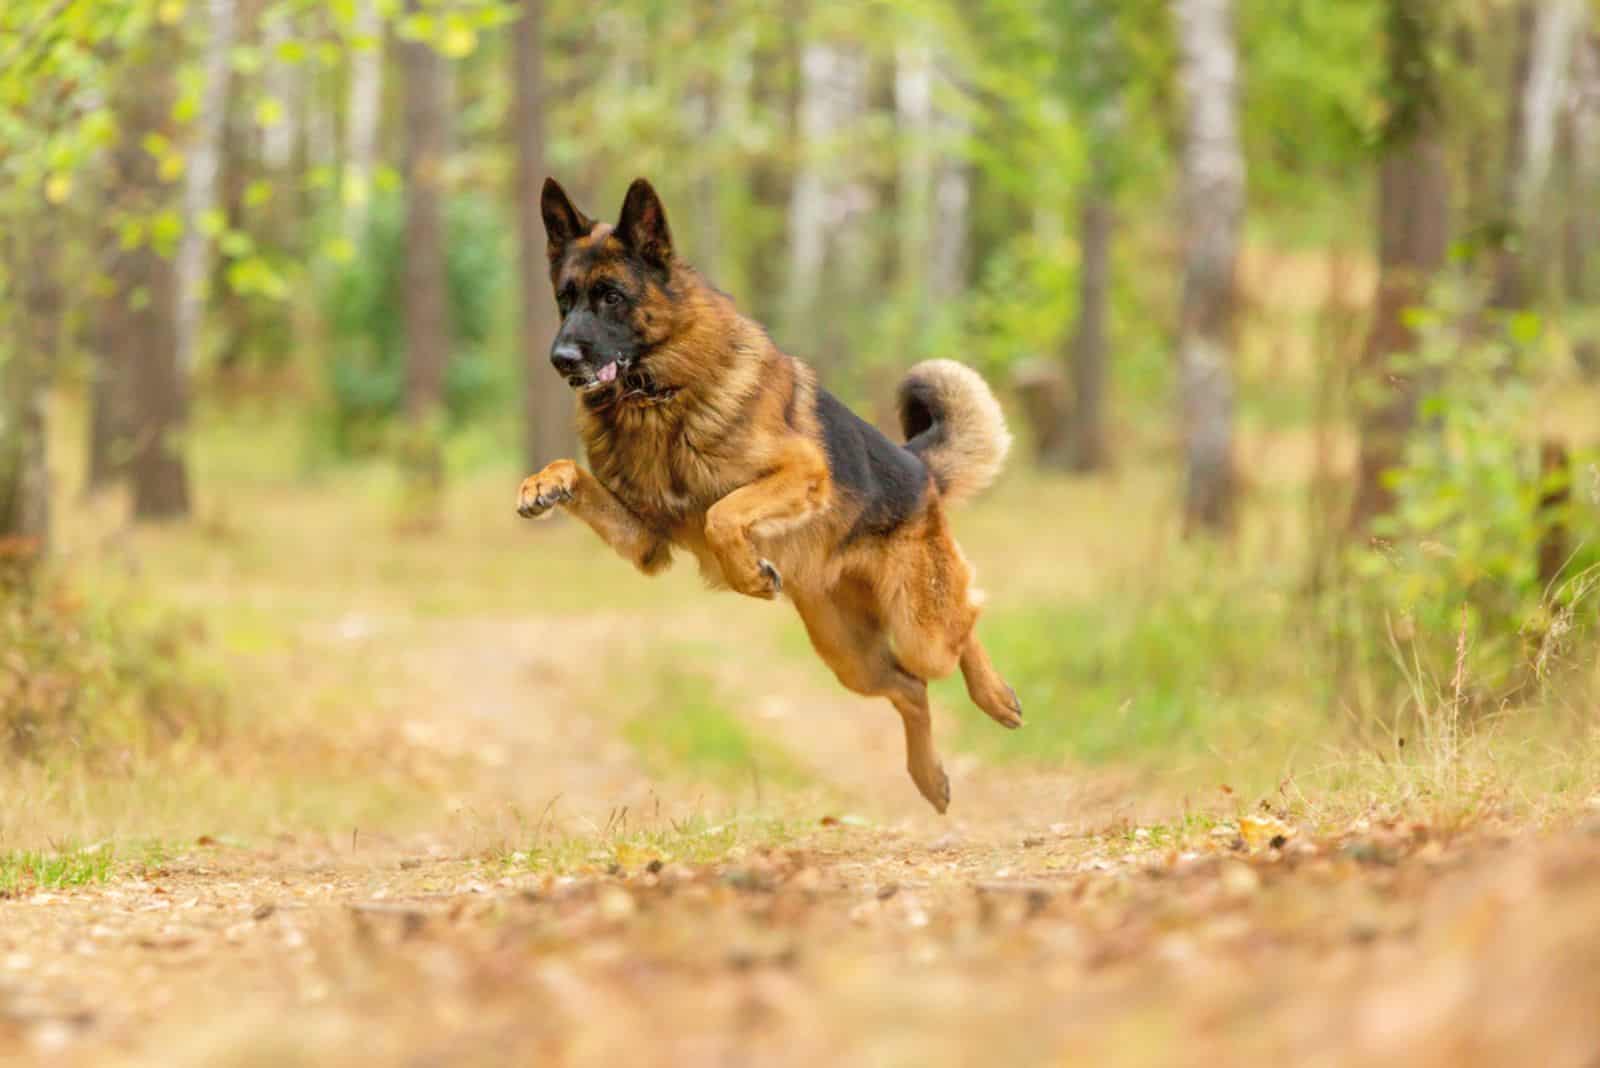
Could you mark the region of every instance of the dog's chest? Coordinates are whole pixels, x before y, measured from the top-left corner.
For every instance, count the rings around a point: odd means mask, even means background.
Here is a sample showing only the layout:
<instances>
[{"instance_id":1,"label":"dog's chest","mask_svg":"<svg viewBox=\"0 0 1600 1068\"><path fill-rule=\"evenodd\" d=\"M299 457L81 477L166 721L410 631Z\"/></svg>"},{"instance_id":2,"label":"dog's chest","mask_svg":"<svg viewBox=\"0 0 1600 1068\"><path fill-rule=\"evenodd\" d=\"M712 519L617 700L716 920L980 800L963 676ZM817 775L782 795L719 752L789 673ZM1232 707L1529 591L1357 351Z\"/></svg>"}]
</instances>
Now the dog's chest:
<instances>
[{"instance_id":1,"label":"dog's chest","mask_svg":"<svg viewBox=\"0 0 1600 1068\"><path fill-rule=\"evenodd\" d=\"M715 502L739 484L725 459L706 455L697 446L693 436L680 427L649 428L656 432L611 434L590 442L589 453L595 474L630 510L648 525L665 533L703 522L704 514Z\"/></svg>"}]
</instances>

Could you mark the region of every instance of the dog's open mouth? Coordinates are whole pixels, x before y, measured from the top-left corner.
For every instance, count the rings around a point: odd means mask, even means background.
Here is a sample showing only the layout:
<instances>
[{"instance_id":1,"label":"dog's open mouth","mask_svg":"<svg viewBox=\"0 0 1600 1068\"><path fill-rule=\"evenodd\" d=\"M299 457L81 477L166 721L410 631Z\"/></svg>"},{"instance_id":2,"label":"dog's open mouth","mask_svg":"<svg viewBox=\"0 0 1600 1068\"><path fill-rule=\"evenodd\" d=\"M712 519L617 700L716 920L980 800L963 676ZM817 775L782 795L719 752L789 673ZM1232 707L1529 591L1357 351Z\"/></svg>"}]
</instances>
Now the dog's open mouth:
<instances>
[{"instance_id":1,"label":"dog's open mouth","mask_svg":"<svg viewBox=\"0 0 1600 1068\"><path fill-rule=\"evenodd\" d=\"M589 392L606 387L616 381L619 371L618 361L610 361L597 370L593 377L587 380L579 380L572 383L579 392Z\"/></svg>"}]
</instances>

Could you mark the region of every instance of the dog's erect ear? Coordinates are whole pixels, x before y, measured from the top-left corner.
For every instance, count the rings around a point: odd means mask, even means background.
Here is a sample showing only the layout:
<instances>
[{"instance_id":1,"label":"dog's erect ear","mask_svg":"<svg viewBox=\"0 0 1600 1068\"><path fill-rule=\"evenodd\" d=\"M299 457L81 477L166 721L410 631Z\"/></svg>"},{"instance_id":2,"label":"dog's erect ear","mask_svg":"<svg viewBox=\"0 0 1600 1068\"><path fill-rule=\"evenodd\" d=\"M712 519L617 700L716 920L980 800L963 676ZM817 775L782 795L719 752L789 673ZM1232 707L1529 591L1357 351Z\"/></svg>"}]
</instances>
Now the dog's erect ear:
<instances>
[{"instance_id":1,"label":"dog's erect ear","mask_svg":"<svg viewBox=\"0 0 1600 1068\"><path fill-rule=\"evenodd\" d=\"M623 242L645 260L663 268L667 266L672 256L671 237L663 206L658 196L648 181L642 177L635 180L628 189L615 233Z\"/></svg>"},{"instance_id":2,"label":"dog's erect ear","mask_svg":"<svg viewBox=\"0 0 1600 1068\"><path fill-rule=\"evenodd\" d=\"M593 224L587 217L574 206L564 190L552 177L546 177L541 196L541 210L547 234L547 253L552 264L562 255L569 244L578 237L588 234Z\"/></svg>"}]
</instances>

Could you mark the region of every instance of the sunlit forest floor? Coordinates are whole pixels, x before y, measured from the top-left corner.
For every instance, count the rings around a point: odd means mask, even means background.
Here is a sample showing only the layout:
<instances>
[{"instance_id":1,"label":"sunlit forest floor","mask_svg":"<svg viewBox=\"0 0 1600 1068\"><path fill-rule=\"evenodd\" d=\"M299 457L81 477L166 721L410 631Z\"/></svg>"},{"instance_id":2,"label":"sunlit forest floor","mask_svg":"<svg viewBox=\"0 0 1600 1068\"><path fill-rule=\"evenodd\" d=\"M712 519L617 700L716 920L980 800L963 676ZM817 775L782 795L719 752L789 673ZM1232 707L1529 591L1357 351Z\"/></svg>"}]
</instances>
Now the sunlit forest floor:
<instances>
[{"instance_id":1,"label":"sunlit forest floor","mask_svg":"<svg viewBox=\"0 0 1600 1068\"><path fill-rule=\"evenodd\" d=\"M1295 635L1229 623L1225 642L1195 598L1284 597L1303 580L1302 463L1310 445L1291 434L1252 442L1254 518L1229 550L1179 541L1167 468L1153 463L1083 483L1017 474L957 521L993 606L983 625L996 661L1022 693L1029 724L1004 735L947 683L937 690L936 729L953 782L950 815L934 816L904 776L900 726L889 705L844 693L813 658L789 609L704 591L689 566L646 581L571 522L525 523L511 509L519 471L481 469L451 480L436 521L381 467L302 469L296 437L270 414L209 412L199 436L199 520L182 528L130 530L119 500L74 498L75 471L62 469L60 560L86 594L190 619L201 675L227 699L218 735L157 752L131 745L114 775L70 761L6 773L0 838L0 1054L91 1063L1250 1064L1591 1064L1600 1043L1600 784L1588 723L1501 724L1400 760L1303 672Z\"/></svg>"}]
</instances>

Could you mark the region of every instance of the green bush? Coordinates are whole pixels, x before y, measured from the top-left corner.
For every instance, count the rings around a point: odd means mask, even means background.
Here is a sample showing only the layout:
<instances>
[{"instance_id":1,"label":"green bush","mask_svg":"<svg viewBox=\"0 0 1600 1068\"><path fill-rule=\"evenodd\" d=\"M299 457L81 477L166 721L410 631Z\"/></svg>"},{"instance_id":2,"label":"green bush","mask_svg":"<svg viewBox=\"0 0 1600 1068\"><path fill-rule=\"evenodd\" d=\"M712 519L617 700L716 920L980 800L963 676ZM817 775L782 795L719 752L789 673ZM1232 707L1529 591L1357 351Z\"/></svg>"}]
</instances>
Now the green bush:
<instances>
[{"instance_id":1,"label":"green bush","mask_svg":"<svg viewBox=\"0 0 1600 1068\"><path fill-rule=\"evenodd\" d=\"M1286 595L1257 580L1235 581L1197 555L1193 575L1158 591L1137 586L1097 600L995 606L980 623L983 640L1022 700L1026 725L1022 731L1002 732L977 715L962 715L963 737L969 744L996 756L1049 762L1068 758L1098 763L1198 751L1219 743L1240 744L1278 730L1273 716L1278 699L1315 689L1316 662L1309 649L1294 655L1266 655L1266 650L1295 642L1293 607ZM938 683L940 695L954 707L967 703L959 678Z\"/></svg>"},{"instance_id":2,"label":"green bush","mask_svg":"<svg viewBox=\"0 0 1600 1068\"><path fill-rule=\"evenodd\" d=\"M1403 466L1388 475L1397 500L1393 511L1375 521L1373 545L1357 551L1353 567L1365 602L1385 614L1385 627L1373 630L1389 648L1374 651L1393 661L1397 644L1411 667L1436 679L1451 677L1460 641L1470 646L1471 687L1476 696L1494 701L1510 696L1552 663L1553 642L1569 643L1591 631L1593 611L1581 611L1600 553L1596 552L1597 516L1593 505L1575 485L1565 507L1541 506L1541 499L1567 484L1571 470L1588 462L1580 454L1566 471L1542 472L1532 365L1543 357L1538 319L1526 313L1467 327L1446 308L1417 313L1424 341L1409 370L1430 387L1424 396ZM1564 530L1564 566L1552 583L1539 575L1540 546L1558 523Z\"/></svg>"},{"instance_id":3,"label":"green bush","mask_svg":"<svg viewBox=\"0 0 1600 1068\"><path fill-rule=\"evenodd\" d=\"M333 339L333 352L326 371L331 404L328 427L335 450L344 454L370 452L383 444L389 423L404 410L406 354L404 320L405 207L402 195L391 193L375 199L356 256L325 280L323 312ZM446 414L456 425L484 411L502 384L502 369L495 363L489 343L508 277L504 222L492 201L478 194L453 196L446 211L446 276L451 349L444 385Z\"/></svg>"},{"instance_id":4,"label":"green bush","mask_svg":"<svg viewBox=\"0 0 1600 1068\"><path fill-rule=\"evenodd\" d=\"M169 617L148 620L141 606L125 598L86 597L62 579L45 573L8 569L0 578L0 747L16 757L46 761L68 754L91 760L136 751L185 738L209 738L218 730L221 704L217 691L197 678L189 651L197 637L191 624Z\"/></svg>"}]
</instances>

